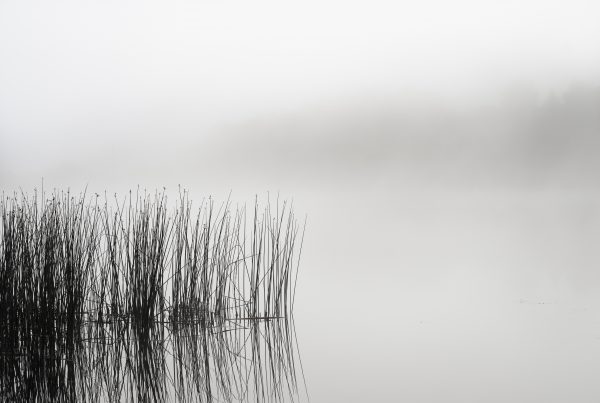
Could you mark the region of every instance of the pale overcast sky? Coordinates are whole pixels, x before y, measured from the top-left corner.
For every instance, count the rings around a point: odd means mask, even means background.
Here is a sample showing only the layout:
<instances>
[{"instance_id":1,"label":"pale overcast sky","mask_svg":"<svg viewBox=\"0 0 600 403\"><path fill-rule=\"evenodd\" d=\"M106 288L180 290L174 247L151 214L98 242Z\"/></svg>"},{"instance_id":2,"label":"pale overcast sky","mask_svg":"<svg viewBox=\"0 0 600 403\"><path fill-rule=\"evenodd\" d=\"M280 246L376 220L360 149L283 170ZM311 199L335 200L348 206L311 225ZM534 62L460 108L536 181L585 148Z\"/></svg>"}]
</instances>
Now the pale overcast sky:
<instances>
[{"instance_id":1,"label":"pale overcast sky","mask_svg":"<svg viewBox=\"0 0 600 403\"><path fill-rule=\"evenodd\" d=\"M116 144L152 154L174 143L187 144L209 138L226 126L257 117L274 116L368 94L398 98L414 96L476 102L485 95L523 82L537 90L561 89L575 82L597 83L600 66L600 3L592 1L414 1L398 2L314 1L288 2L264 1L215 1L52 1L3 1L0 5L0 143L4 169L22 174L28 170L38 176L62 157L98 152Z\"/></svg>"}]
</instances>

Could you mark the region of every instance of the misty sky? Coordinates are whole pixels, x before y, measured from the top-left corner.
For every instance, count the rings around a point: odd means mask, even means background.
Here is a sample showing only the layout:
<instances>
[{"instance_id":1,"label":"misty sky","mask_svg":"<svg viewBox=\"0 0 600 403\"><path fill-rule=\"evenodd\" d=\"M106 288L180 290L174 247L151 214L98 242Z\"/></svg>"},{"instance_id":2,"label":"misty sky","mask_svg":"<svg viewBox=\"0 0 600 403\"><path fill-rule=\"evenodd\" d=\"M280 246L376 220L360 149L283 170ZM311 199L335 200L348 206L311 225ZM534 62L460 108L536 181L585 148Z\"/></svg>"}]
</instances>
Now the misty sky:
<instances>
[{"instance_id":1,"label":"misty sky","mask_svg":"<svg viewBox=\"0 0 600 403\"><path fill-rule=\"evenodd\" d=\"M131 167L142 166L144 172L157 163L179 172L197 168L191 155L181 156L181 151L199 150L196 159L217 158L215 152L227 154L239 135L252 144L247 126L268 125L271 131L280 128L308 140L335 132L321 129L346 117L327 112L332 106L377 99L383 109L399 104L430 103L478 105L490 98L496 99L514 90L544 94L563 91L574 83L599 84L600 56L598 49L600 6L594 1L457 1L381 2L313 1L290 3L255 1L96 2L68 1L55 2L3 1L0 7L0 132L1 180L10 186L38 181L40 177L81 184L95 177L102 181L110 159L135 181L142 181L144 176ZM73 173L91 162L98 169L83 178ZM207 155L203 151L215 146L225 134L233 135ZM299 131L292 121L299 113L301 122ZM292 119L287 127L276 119Z\"/></svg>"}]
</instances>

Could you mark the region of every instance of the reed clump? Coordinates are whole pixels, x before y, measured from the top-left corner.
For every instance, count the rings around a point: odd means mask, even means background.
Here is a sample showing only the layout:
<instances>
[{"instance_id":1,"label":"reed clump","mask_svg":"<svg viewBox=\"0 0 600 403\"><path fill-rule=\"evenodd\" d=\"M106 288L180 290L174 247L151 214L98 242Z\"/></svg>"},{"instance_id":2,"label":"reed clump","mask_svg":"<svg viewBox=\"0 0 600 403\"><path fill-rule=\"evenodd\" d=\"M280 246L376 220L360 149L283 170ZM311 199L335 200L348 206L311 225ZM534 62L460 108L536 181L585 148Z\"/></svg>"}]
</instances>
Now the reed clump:
<instances>
[{"instance_id":1,"label":"reed clump","mask_svg":"<svg viewBox=\"0 0 600 403\"><path fill-rule=\"evenodd\" d=\"M180 325L190 321L216 322L233 319L248 320L279 318L288 315L293 305L300 245L298 225L286 203L276 207L274 215L269 204L263 211L255 204L249 221L246 207L232 209L228 202L216 209L210 198L194 210L184 191L174 209L168 209L166 194L138 195L119 201L101 203L98 197L87 201L84 194L76 198L69 193L55 193L48 197L17 195L3 198L0 204L2 223L0 234L0 295L2 320L15 326L3 326L3 331L25 331L20 322L25 319L29 325L32 317L40 318L39 328L62 326L71 330L80 326L82 321L91 318L98 321L129 320L141 324L158 320Z\"/></svg>"},{"instance_id":2,"label":"reed clump","mask_svg":"<svg viewBox=\"0 0 600 403\"><path fill-rule=\"evenodd\" d=\"M194 208L186 192L181 189L174 207L168 207L166 192L129 194L125 199L78 196L65 192L3 195L0 205L0 397L26 401L45 399L59 400L59 384L80 392L90 373L104 367L103 391L97 396L160 401L167 388L153 377L144 377L151 367L166 377L165 353L173 357L171 385L179 385L174 394L191 400L210 401L217 395L231 401L236 396L249 396L247 382L253 379L253 393L276 400L285 384L290 391L296 389L292 348L294 335L290 328L302 240L300 227L287 203L267 204L262 208L255 202L251 211L242 206L233 209L228 201L216 207L211 198ZM139 388L125 393L118 380L126 371L131 378L128 383ZM193 382L183 382L183 373L192 376ZM276 381L275 386L267 387L265 378ZM140 358L139 369L135 371L136 356ZM275 370L284 368L285 377Z\"/></svg>"}]
</instances>

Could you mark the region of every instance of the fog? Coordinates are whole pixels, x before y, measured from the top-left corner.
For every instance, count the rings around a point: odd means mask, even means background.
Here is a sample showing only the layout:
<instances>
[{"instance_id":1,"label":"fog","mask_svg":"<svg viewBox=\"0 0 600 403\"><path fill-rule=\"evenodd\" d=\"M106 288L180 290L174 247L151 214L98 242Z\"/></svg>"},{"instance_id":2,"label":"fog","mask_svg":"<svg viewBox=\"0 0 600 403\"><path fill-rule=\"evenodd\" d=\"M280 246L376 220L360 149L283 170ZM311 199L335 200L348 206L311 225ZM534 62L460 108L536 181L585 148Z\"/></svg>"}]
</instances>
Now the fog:
<instances>
[{"instance_id":1,"label":"fog","mask_svg":"<svg viewBox=\"0 0 600 403\"><path fill-rule=\"evenodd\" d=\"M592 2L577 1L566 4L560 2L522 1L518 2L428 1L416 4L321 1L287 5L270 2L136 2L106 3L63 1L51 5L33 1L5 1L0 8L0 129L2 133L2 158L20 174L29 171L37 177L49 174L47 168L85 154L123 152L137 154L158 153L164 146L208 142L220 135L220 128L257 119L268 119L306 109L323 108L363 97L387 98L404 103L445 101L449 105L475 105L504 93L528 91L545 95L583 81L597 86L600 58L597 49L599 7Z\"/></svg>"},{"instance_id":2,"label":"fog","mask_svg":"<svg viewBox=\"0 0 600 403\"><path fill-rule=\"evenodd\" d=\"M600 237L600 60L596 38L600 38L600 7L592 2L572 1L367 3L326 1L285 4L277 2L53 2L4 1L0 6L0 187L5 193L42 187L121 196L131 189L165 190L174 202L181 184L198 203L206 195L240 204L279 198L293 201L296 215L307 218L295 316L308 393L313 402L381 401L462 402L594 402L600 399L596 376L600 370L600 285L598 241Z\"/></svg>"}]
</instances>

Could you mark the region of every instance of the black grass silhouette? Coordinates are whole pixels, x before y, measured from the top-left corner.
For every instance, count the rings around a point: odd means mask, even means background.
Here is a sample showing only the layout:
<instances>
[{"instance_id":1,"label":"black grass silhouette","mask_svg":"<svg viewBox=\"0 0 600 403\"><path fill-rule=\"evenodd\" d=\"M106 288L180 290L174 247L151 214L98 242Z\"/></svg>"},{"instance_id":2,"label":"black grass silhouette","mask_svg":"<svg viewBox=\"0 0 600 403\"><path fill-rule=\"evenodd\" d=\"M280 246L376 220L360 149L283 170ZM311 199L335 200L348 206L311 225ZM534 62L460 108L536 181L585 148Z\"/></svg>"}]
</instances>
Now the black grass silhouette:
<instances>
[{"instance_id":1,"label":"black grass silhouette","mask_svg":"<svg viewBox=\"0 0 600 403\"><path fill-rule=\"evenodd\" d=\"M7 401L293 401L299 398L297 347L292 313L303 233L287 203L260 208L256 201L251 212L242 207L232 209L229 202L216 206L210 198L194 209L186 192L181 190L174 208L168 208L166 193L136 193L119 200L54 191L50 196L42 194L3 196L0 206L2 224L0 231L0 400Z\"/></svg>"}]
</instances>

